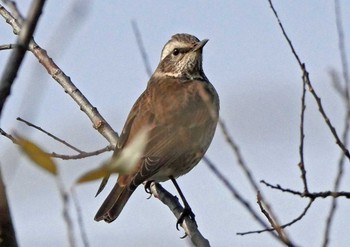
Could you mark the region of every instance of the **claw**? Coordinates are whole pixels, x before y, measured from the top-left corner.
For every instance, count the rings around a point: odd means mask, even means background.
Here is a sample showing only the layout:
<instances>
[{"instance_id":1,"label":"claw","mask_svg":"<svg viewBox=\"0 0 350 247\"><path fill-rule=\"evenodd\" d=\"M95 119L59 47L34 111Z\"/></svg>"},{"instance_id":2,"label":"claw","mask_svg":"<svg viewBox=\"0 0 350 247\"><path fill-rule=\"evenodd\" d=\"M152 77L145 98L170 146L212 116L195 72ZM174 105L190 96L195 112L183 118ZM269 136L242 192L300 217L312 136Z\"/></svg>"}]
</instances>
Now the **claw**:
<instances>
[{"instance_id":1,"label":"claw","mask_svg":"<svg viewBox=\"0 0 350 247\"><path fill-rule=\"evenodd\" d=\"M149 194L149 197L146 199L150 199L152 197L151 188L150 190L151 183L154 181L147 181L144 186L145 192Z\"/></svg>"},{"instance_id":2,"label":"claw","mask_svg":"<svg viewBox=\"0 0 350 247\"><path fill-rule=\"evenodd\" d=\"M180 237L180 239L184 239L188 236L186 232L184 235L185 236Z\"/></svg>"},{"instance_id":3,"label":"claw","mask_svg":"<svg viewBox=\"0 0 350 247\"><path fill-rule=\"evenodd\" d=\"M179 224L180 226L183 222L185 218L185 217L189 217L197 226L197 224L195 220L195 214L192 212L191 208L187 208L185 207L183 211L177 221L176 225L176 229L179 230ZM185 235L184 237L186 237Z\"/></svg>"}]
</instances>

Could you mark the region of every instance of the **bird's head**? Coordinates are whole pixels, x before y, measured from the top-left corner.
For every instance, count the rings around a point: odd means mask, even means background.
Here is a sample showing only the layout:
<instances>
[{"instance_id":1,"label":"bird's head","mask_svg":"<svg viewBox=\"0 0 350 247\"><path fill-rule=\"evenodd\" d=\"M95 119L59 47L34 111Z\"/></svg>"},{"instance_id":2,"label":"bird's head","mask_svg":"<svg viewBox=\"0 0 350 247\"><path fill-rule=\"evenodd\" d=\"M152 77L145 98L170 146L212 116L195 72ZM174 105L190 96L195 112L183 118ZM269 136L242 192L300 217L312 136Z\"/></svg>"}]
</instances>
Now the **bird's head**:
<instances>
[{"instance_id":1,"label":"bird's head","mask_svg":"<svg viewBox=\"0 0 350 247\"><path fill-rule=\"evenodd\" d=\"M156 72L159 75L163 75L176 78L199 79L204 79L205 77L202 67L202 50L204 46L208 41L208 38L201 41L193 35L185 34L176 34L166 43L162 51L161 55L161 59Z\"/></svg>"}]
</instances>

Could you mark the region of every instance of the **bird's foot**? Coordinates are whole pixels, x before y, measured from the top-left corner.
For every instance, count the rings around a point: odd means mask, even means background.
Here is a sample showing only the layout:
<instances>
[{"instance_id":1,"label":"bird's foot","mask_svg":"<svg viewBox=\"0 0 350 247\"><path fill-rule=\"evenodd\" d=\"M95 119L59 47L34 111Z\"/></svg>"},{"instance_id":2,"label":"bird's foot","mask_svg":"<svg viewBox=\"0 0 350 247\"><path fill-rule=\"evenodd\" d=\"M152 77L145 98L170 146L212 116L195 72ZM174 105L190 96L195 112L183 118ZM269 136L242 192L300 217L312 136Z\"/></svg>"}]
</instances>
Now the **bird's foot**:
<instances>
[{"instance_id":1,"label":"bird's foot","mask_svg":"<svg viewBox=\"0 0 350 247\"><path fill-rule=\"evenodd\" d=\"M177 221L176 225L176 229L179 230L179 224L180 226L183 222L185 218L185 217L189 217L189 219L193 221L196 225L197 227L197 224L195 220L195 215L190 207L185 207L183 211ZM187 235L183 236L186 237L186 236Z\"/></svg>"}]
</instances>

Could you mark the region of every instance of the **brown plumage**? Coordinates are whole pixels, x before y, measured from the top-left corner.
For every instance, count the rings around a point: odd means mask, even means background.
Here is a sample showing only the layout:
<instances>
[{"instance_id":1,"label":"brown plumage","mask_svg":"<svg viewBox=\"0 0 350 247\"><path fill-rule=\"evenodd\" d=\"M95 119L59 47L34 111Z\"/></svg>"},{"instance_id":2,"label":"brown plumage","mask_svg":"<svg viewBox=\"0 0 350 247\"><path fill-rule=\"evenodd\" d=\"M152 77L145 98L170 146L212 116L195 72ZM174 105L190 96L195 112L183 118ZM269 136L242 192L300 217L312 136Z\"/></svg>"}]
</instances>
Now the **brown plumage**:
<instances>
[{"instance_id":1,"label":"brown plumage","mask_svg":"<svg viewBox=\"0 0 350 247\"><path fill-rule=\"evenodd\" d=\"M98 211L95 217L96 221L104 220L109 223L117 218L131 195L140 184L146 181L162 182L172 177L176 178L190 171L201 159L207 150L213 138L218 119L219 99L215 90L204 74L202 67L202 49L208 40L199 41L196 37L188 34L175 34L167 43L162 50L161 61L149 81L146 89L138 99L132 108L129 114L122 132L114 154L115 157L136 138L140 130L146 128L148 138L143 155L136 167L132 172L126 175L120 175L116 184Z\"/></svg>"}]
</instances>

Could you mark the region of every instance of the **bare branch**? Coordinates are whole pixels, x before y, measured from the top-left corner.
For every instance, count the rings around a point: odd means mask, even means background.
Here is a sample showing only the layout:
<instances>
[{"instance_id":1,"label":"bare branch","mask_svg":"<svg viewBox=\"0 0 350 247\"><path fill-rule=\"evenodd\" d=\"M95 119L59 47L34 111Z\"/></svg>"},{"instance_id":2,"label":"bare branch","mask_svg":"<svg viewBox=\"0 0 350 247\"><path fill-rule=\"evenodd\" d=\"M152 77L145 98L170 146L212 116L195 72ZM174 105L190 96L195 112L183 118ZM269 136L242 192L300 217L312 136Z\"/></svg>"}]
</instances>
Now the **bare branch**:
<instances>
[{"instance_id":1,"label":"bare branch","mask_svg":"<svg viewBox=\"0 0 350 247\"><path fill-rule=\"evenodd\" d=\"M279 227L284 228L285 228L290 226L301 220L304 217L311 206L314 200L315 199L310 199L309 203L308 204L304 209L303 211L299 216L288 223L284 224ZM275 231L275 229L273 228L268 228L266 229L258 230L245 232L239 233L239 235L243 235L254 234L258 233L259 234L268 231Z\"/></svg>"},{"instance_id":2,"label":"bare branch","mask_svg":"<svg viewBox=\"0 0 350 247\"><path fill-rule=\"evenodd\" d=\"M345 83L344 90L340 93L345 103L345 107L346 113L343 133L342 138L345 146L349 145L348 144L348 137L350 125L350 95L349 97L350 83L347 58L346 53L345 40L342 21L341 12L340 2L337 0L335 0L335 10L336 24L338 36L338 44L340 55L341 62L342 66L342 71L343 79ZM337 202L336 198L333 198L331 206L326 222L325 232L322 246L324 247L328 246L331 229L337 207ZM342 154L339 160L338 165L338 169L334 184L334 191L339 191L341 181L343 177L345 160L344 154ZM340 84L340 80L335 72L333 74L333 84L335 85Z\"/></svg>"},{"instance_id":3,"label":"bare branch","mask_svg":"<svg viewBox=\"0 0 350 247\"><path fill-rule=\"evenodd\" d=\"M332 134L336 141L336 143L341 149L344 153L346 157L350 160L350 153L349 151L340 139L335 128L333 126L323 107L321 102L321 98L318 96L311 83L309 76L309 74L304 63L302 63L293 46L291 41L286 33L284 28L272 3L272 0L268 0L270 4L270 6L276 18L284 36L288 43L299 65L302 72L302 77L304 82L308 85L308 89L315 99L318 107L319 111L324 119Z\"/></svg>"},{"instance_id":4,"label":"bare branch","mask_svg":"<svg viewBox=\"0 0 350 247\"><path fill-rule=\"evenodd\" d=\"M219 179L232 194L244 207L259 224L264 228L268 228L268 226L262 218L255 212L253 208L248 201L244 199L242 195L236 190L230 182L217 168L206 156L203 159L212 172L216 175ZM273 232L270 233L277 239L279 239L277 235ZM237 235L245 235L243 234L237 233Z\"/></svg>"},{"instance_id":5,"label":"bare branch","mask_svg":"<svg viewBox=\"0 0 350 247\"><path fill-rule=\"evenodd\" d=\"M309 192L308 187L306 175L306 172L304 158L304 140L305 136L304 131L304 119L306 106L305 101L306 91L305 86L306 86L304 81L303 83L303 87L301 103L301 107L300 126L300 141L299 152L300 160L299 167L301 171L301 176L304 187L304 192L307 193Z\"/></svg>"},{"instance_id":6,"label":"bare branch","mask_svg":"<svg viewBox=\"0 0 350 247\"><path fill-rule=\"evenodd\" d=\"M349 85L350 81L349 74L347 57L346 53L345 38L343 28L342 20L340 3L339 0L334 0L335 6L335 11L336 23L338 38L338 45L340 53L340 57L342 68L342 73L346 86L346 92L347 96L345 97L349 98Z\"/></svg>"},{"instance_id":7,"label":"bare branch","mask_svg":"<svg viewBox=\"0 0 350 247\"><path fill-rule=\"evenodd\" d=\"M292 243L283 229L277 221L276 217L274 216L270 207L264 200L261 196L261 195L259 192L257 195L257 202L260 208L261 212L265 215L273 229L277 232L279 237L286 245L291 247L296 245Z\"/></svg>"},{"instance_id":8,"label":"bare branch","mask_svg":"<svg viewBox=\"0 0 350 247\"><path fill-rule=\"evenodd\" d=\"M46 153L49 155L54 158L59 158L65 160L72 160L81 159L89 157L98 155L105 152L114 150L114 146L110 145L109 145L105 147L94 151L89 152L81 151L82 152L76 155L70 155L58 154L54 152L50 153ZM4 136L13 142L13 143L18 145L18 142L16 138L10 134L6 133L3 129L0 128L0 134Z\"/></svg>"},{"instance_id":9,"label":"bare branch","mask_svg":"<svg viewBox=\"0 0 350 247\"><path fill-rule=\"evenodd\" d=\"M69 196L68 192L66 192L64 185L60 177L59 176L55 176L55 179L63 205L63 209L62 214L63 212L63 218L67 228L67 233L70 247L75 247L76 245L74 230L74 225L72 217L70 216L69 209Z\"/></svg>"},{"instance_id":10,"label":"bare branch","mask_svg":"<svg viewBox=\"0 0 350 247\"><path fill-rule=\"evenodd\" d=\"M322 198L332 197L335 198L341 197L350 198L350 192L339 191L330 191L307 193L302 192L284 188L277 184L278 185L273 185L263 180L260 182L264 184L268 187L284 192L286 192L292 194L297 195L301 197L306 197L311 199Z\"/></svg>"},{"instance_id":11,"label":"bare branch","mask_svg":"<svg viewBox=\"0 0 350 247\"><path fill-rule=\"evenodd\" d=\"M26 53L29 44L37 24L43 8L45 0L33 0L32 4L31 4L27 18L23 25L23 27L20 32L18 38L16 42L16 46L13 50L7 63L0 81L0 115L1 117L2 110L7 97L10 95L12 85L17 75L18 71ZM0 5L0 11L3 12L4 8Z\"/></svg>"},{"instance_id":12,"label":"bare branch","mask_svg":"<svg viewBox=\"0 0 350 247\"><path fill-rule=\"evenodd\" d=\"M16 139L16 138L11 135L7 133L2 129L0 127L0 134L4 136L10 140L15 144L18 144L17 140Z\"/></svg>"},{"instance_id":13,"label":"bare branch","mask_svg":"<svg viewBox=\"0 0 350 247\"><path fill-rule=\"evenodd\" d=\"M90 245L88 240L88 236L86 231L84 223L80 204L76 192L75 194L75 190L72 188L71 190L71 194L76 213L77 213L77 220L80 231L81 238L83 243L84 247L89 247Z\"/></svg>"},{"instance_id":14,"label":"bare branch","mask_svg":"<svg viewBox=\"0 0 350 247\"><path fill-rule=\"evenodd\" d=\"M334 69L330 69L328 73L331 78L331 81L336 92L340 95L342 99L346 99L346 90L342 84L342 82L336 70Z\"/></svg>"},{"instance_id":15,"label":"bare branch","mask_svg":"<svg viewBox=\"0 0 350 247\"><path fill-rule=\"evenodd\" d=\"M0 50L5 50L14 49L16 46L16 44L6 44L4 45L0 45Z\"/></svg>"},{"instance_id":16,"label":"bare branch","mask_svg":"<svg viewBox=\"0 0 350 247\"><path fill-rule=\"evenodd\" d=\"M248 167L245 162L238 146L234 141L230 134L229 133L223 120L221 118L219 121L219 124L226 140L227 142L234 152L237 158L238 163L245 174L248 180L255 191L256 193L259 191L259 187L257 183L254 181L256 181L253 177L252 173Z\"/></svg>"},{"instance_id":17,"label":"bare branch","mask_svg":"<svg viewBox=\"0 0 350 247\"><path fill-rule=\"evenodd\" d=\"M48 153L51 157L56 158L58 158L64 160L74 160L81 159L93 156L96 156L103 153L114 150L114 146L109 145L105 147L94 151L88 152L83 151L83 152L76 155L70 155L58 154L54 152L50 153Z\"/></svg>"},{"instance_id":18,"label":"bare branch","mask_svg":"<svg viewBox=\"0 0 350 247\"><path fill-rule=\"evenodd\" d=\"M44 133L50 137L66 146L79 153L85 153L85 152L77 148L63 140L59 138L45 130L40 127L25 120L19 117L17 117L17 120L24 123L29 126L34 128Z\"/></svg>"},{"instance_id":19,"label":"bare branch","mask_svg":"<svg viewBox=\"0 0 350 247\"><path fill-rule=\"evenodd\" d=\"M94 107L73 83L70 79L54 62L48 55L46 51L43 49L32 39L29 44L29 50L35 55L38 60L45 68L52 77L62 86L66 93L68 93L79 106L82 111L89 117L93 124L93 127L99 131L109 142L111 145L115 146L118 136L103 117L99 113L96 107ZM0 5L0 13L11 26L15 34L19 33L21 29L20 25L7 10Z\"/></svg>"},{"instance_id":20,"label":"bare branch","mask_svg":"<svg viewBox=\"0 0 350 247\"><path fill-rule=\"evenodd\" d=\"M15 1L9 0L2 0L8 7L11 11L14 18L21 24L23 24L24 20L24 18L20 12L17 6L17 3Z\"/></svg>"},{"instance_id":21,"label":"bare branch","mask_svg":"<svg viewBox=\"0 0 350 247\"><path fill-rule=\"evenodd\" d=\"M152 70L149 61L148 56L143 44L142 37L140 32L136 21L134 20L131 22L134 33L141 55L146 71L147 75L150 76L152 75Z\"/></svg>"},{"instance_id":22,"label":"bare branch","mask_svg":"<svg viewBox=\"0 0 350 247\"><path fill-rule=\"evenodd\" d=\"M1 168L1 164L0 167L0 217L0 245L3 246L7 246L16 247L18 246L16 238L15 231L13 225L7 198L5 187L2 177Z\"/></svg>"},{"instance_id":23,"label":"bare branch","mask_svg":"<svg viewBox=\"0 0 350 247\"><path fill-rule=\"evenodd\" d=\"M151 193L163 203L168 206L177 219L179 219L184 209L179 202L176 196L171 195L169 192L164 189L163 188L160 184L152 182L151 186L150 187ZM189 217L185 217L182 224L180 224L183 229L184 229L187 236L191 239L192 243L196 246L205 247L209 247L210 245L208 240L204 238L202 234L200 232L194 220L193 220Z\"/></svg>"}]
</instances>

